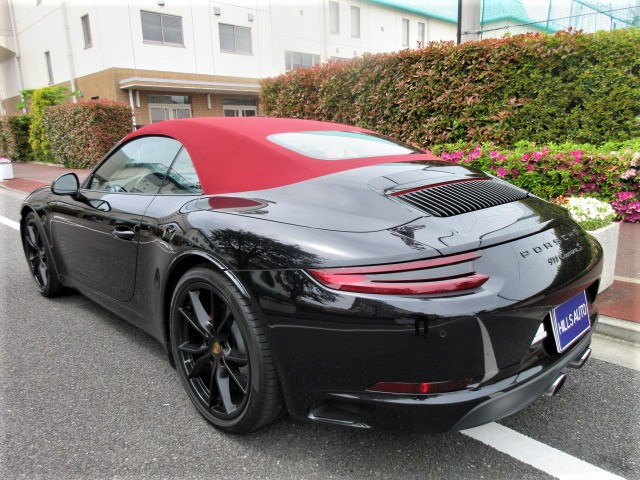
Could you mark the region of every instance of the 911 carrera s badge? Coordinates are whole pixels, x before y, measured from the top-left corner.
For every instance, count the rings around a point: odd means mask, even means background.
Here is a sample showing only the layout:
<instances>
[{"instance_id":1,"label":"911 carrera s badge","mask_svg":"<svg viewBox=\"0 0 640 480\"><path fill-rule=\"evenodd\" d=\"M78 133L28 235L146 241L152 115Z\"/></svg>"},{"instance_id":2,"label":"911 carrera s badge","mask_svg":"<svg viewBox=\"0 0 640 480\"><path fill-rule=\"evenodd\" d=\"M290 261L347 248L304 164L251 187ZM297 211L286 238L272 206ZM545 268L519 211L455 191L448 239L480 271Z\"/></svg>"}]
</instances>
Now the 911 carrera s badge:
<instances>
[{"instance_id":1,"label":"911 carrera s badge","mask_svg":"<svg viewBox=\"0 0 640 480\"><path fill-rule=\"evenodd\" d=\"M216 342L213 343L211 350L214 356L220 356L222 352L222 347L220 343L216 341Z\"/></svg>"}]
</instances>

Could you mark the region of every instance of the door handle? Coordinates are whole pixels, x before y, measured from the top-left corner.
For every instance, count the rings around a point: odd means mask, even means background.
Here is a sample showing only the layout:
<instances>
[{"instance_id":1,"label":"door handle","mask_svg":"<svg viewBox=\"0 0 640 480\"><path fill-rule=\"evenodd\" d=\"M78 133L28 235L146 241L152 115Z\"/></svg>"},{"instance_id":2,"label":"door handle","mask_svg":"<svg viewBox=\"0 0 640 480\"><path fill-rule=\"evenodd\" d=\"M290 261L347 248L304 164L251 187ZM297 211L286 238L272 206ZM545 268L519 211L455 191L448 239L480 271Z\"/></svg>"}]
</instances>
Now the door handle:
<instances>
[{"instance_id":1,"label":"door handle","mask_svg":"<svg viewBox=\"0 0 640 480\"><path fill-rule=\"evenodd\" d=\"M111 232L114 237L129 241L134 239L135 237L135 232L134 230L127 227L117 227Z\"/></svg>"}]
</instances>

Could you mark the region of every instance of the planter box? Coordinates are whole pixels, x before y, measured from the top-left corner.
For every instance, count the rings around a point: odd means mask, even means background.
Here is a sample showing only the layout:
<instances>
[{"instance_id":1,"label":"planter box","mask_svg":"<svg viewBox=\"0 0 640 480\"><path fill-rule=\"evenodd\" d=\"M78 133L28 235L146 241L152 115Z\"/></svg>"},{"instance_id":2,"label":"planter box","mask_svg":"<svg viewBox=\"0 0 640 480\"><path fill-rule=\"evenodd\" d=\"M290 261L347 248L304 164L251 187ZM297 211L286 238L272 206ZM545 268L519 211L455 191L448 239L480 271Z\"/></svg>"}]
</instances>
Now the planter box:
<instances>
[{"instance_id":1,"label":"planter box","mask_svg":"<svg viewBox=\"0 0 640 480\"><path fill-rule=\"evenodd\" d=\"M14 177L13 173L12 164L0 164L0 181L11 179L15 178Z\"/></svg>"},{"instance_id":2,"label":"planter box","mask_svg":"<svg viewBox=\"0 0 640 480\"><path fill-rule=\"evenodd\" d=\"M606 227L596 230L587 232L598 240L602 247L604 255L601 282L599 288L599 292L601 292L613 284L613 279L617 253L617 249L619 230L619 223L614 222Z\"/></svg>"}]
</instances>

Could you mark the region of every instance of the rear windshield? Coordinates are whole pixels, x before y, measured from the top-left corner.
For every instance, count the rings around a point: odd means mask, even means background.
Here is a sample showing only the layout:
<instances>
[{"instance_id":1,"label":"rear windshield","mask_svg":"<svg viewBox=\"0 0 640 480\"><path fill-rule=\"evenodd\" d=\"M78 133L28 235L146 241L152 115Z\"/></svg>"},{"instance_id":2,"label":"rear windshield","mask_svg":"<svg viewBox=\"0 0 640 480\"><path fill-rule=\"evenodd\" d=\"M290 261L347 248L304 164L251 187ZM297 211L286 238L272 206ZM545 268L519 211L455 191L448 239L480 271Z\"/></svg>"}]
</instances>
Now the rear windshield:
<instances>
[{"instance_id":1,"label":"rear windshield","mask_svg":"<svg viewBox=\"0 0 640 480\"><path fill-rule=\"evenodd\" d=\"M324 160L339 160L369 157L400 155L423 152L410 146L392 140L386 137L366 133L338 131L308 131L306 132L295 132L275 134L266 137L271 141L290 150L312 158Z\"/></svg>"}]
</instances>

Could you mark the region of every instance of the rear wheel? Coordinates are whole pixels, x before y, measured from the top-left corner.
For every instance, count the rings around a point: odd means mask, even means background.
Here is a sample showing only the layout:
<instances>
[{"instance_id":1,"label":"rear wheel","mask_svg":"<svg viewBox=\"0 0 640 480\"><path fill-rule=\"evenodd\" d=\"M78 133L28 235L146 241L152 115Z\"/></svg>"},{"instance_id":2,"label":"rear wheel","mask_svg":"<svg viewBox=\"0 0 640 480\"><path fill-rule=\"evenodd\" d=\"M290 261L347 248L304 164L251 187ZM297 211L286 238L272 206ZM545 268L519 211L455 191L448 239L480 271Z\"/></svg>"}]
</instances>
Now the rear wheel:
<instances>
[{"instance_id":1,"label":"rear wheel","mask_svg":"<svg viewBox=\"0 0 640 480\"><path fill-rule=\"evenodd\" d=\"M171 337L172 349L178 372L190 398L201 414L211 423L222 430L232 433L245 433L256 429L274 420L282 409L283 404L277 374L263 328L249 302L241 296L237 289L226 277L206 267L197 267L187 272L179 282L174 292L171 305Z\"/></svg>"},{"instance_id":2,"label":"rear wheel","mask_svg":"<svg viewBox=\"0 0 640 480\"><path fill-rule=\"evenodd\" d=\"M46 237L40 220L34 212L30 212L26 217L21 228L21 234L23 246L29 268L38 288L43 296L48 297L59 295L63 288L59 281L57 271L51 255L51 250Z\"/></svg>"}]
</instances>

